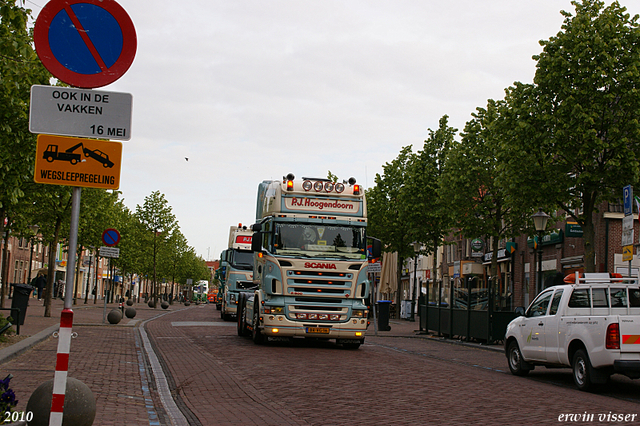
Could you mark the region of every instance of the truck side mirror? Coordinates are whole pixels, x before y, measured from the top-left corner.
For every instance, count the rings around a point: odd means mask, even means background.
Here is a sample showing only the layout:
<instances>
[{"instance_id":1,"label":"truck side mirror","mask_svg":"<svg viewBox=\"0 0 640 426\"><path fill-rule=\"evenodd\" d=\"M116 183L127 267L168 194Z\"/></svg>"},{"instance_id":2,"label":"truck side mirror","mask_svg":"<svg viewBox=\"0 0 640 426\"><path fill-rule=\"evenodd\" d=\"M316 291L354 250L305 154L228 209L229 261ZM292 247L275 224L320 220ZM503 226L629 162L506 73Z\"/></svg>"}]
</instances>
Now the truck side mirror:
<instances>
[{"instance_id":1,"label":"truck side mirror","mask_svg":"<svg viewBox=\"0 0 640 426\"><path fill-rule=\"evenodd\" d=\"M260 252L262 249L262 233L260 232L254 232L252 236L251 246L251 250L254 252Z\"/></svg>"},{"instance_id":2,"label":"truck side mirror","mask_svg":"<svg viewBox=\"0 0 640 426\"><path fill-rule=\"evenodd\" d=\"M525 315L525 311L524 307L516 307L514 313L518 316L523 316Z\"/></svg>"}]
</instances>

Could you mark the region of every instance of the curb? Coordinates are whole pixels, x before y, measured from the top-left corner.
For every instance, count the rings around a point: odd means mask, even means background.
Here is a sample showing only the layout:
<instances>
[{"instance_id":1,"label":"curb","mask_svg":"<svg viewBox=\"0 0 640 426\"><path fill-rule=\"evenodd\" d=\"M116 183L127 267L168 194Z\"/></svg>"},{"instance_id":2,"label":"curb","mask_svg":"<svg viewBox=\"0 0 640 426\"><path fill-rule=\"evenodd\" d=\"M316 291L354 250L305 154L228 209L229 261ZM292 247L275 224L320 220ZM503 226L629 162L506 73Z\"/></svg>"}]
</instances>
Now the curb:
<instances>
[{"instance_id":1,"label":"curb","mask_svg":"<svg viewBox=\"0 0 640 426\"><path fill-rule=\"evenodd\" d=\"M0 350L0 364L8 361L14 358L33 346L45 340L59 329L59 323L41 331L34 335L24 339L12 345Z\"/></svg>"}]
</instances>

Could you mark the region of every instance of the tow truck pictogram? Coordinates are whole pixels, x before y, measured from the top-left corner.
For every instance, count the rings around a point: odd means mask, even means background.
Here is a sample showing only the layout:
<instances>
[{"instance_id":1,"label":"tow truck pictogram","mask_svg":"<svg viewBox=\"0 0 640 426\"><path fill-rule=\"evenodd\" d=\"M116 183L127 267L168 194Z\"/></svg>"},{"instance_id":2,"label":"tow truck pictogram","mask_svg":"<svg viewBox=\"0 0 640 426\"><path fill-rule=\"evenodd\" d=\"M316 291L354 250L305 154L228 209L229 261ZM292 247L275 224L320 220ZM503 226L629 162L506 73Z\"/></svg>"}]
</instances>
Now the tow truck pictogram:
<instances>
[{"instance_id":1,"label":"tow truck pictogram","mask_svg":"<svg viewBox=\"0 0 640 426\"><path fill-rule=\"evenodd\" d=\"M73 165L74 165L81 161L81 154L73 152L81 147L85 157L89 157L101 163L106 168L110 168L114 166L114 163L109 158L107 154L97 149L95 150L91 150L83 146L83 143L81 142L68 149L63 152L59 152L58 145L53 144L49 144L43 155L43 159L49 162L58 161L68 161Z\"/></svg>"}]
</instances>

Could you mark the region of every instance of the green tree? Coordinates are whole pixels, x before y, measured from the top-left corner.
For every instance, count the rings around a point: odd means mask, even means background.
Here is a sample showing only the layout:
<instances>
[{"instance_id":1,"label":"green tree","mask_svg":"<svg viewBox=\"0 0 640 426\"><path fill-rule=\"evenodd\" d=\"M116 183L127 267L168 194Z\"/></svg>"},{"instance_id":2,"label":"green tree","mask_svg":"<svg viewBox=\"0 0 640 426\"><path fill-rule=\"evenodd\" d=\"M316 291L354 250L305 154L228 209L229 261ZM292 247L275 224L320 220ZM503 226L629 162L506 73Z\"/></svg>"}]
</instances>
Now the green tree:
<instances>
[{"instance_id":1,"label":"green tree","mask_svg":"<svg viewBox=\"0 0 640 426\"><path fill-rule=\"evenodd\" d=\"M440 191L441 198L447 201L452 223L458 231L467 238L492 237L491 280L498 286L497 259L500 239L517 235L527 226L529 212L519 204L510 204L506 191L497 178L499 171L497 155L502 137L495 125L499 117L499 103L489 100L486 108L479 108L472 114L473 119L466 123L461 142L452 149L446 163L445 171L442 175Z\"/></svg>"},{"instance_id":2,"label":"green tree","mask_svg":"<svg viewBox=\"0 0 640 426\"><path fill-rule=\"evenodd\" d=\"M45 289L44 302L45 306L44 317L51 317L51 295L55 280L56 254L58 243L69 235L70 218L72 199L72 187L56 185L41 185L30 182L29 189L26 193L30 206L32 223L39 226L39 231L45 244L49 244L47 283ZM74 259L72 254L69 259Z\"/></svg>"},{"instance_id":3,"label":"green tree","mask_svg":"<svg viewBox=\"0 0 640 426\"><path fill-rule=\"evenodd\" d=\"M16 1L0 0L0 183L0 236L5 234L4 218L15 218L19 213L17 203L24 194L24 184L32 180L35 154L35 136L28 131L28 123L30 88L32 84L48 84L50 75L41 64L32 46L32 36L28 26L31 11L19 6ZM7 283L8 264L4 261L0 277L3 283ZM2 252L6 259L6 245ZM0 307L5 303L0 296ZM1 293L6 293L4 284ZM14 223L10 219L9 224Z\"/></svg>"},{"instance_id":4,"label":"green tree","mask_svg":"<svg viewBox=\"0 0 640 426\"><path fill-rule=\"evenodd\" d=\"M413 158L407 168L406 186L411 196L411 207L407 212L407 218L411 225L409 234L414 241L424 244L423 254L427 255L436 253L439 246L450 230L450 219L447 213L450 202L439 197L439 189L448 153L455 142L454 137L458 130L448 125L448 116L444 115L439 121L439 127L436 131L429 129L429 138L424 141L423 147ZM436 279L437 256L433 256L432 277Z\"/></svg>"},{"instance_id":5,"label":"green tree","mask_svg":"<svg viewBox=\"0 0 640 426\"><path fill-rule=\"evenodd\" d=\"M525 193L528 198L524 201L535 211L534 202L562 209L582 227L584 234L586 272L595 272L595 234L593 214L602 202L619 199L624 185L638 183L640 176L640 123L636 115L640 107L640 32L637 15L632 18L617 1L604 9L604 2L597 0L572 1L576 9L575 16L563 11L565 19L560 32L546 41L541 41L543 52L533 58L538 61L533 85L517 83L507 90L503 127L505 137L498 153L503 166L503 175L509 187L512 198L522 200Z\"/></svg>"},{"instance_id":6,"label":"green tree","mask_svg":"<svg viewBox=\"0 0 640 426\"><path fill-rule=\"evenodd\" d=\"M400 152L397 158L383 166L383 175L376 174L375 186L366 191L368 216L368 234L381 240L384 252L391 253L398 252L397 278L398 288L401 281L401 270L404 260L415 255L412 244L414 240L411 234L411 223L408 219L409 211L412 207L411 195L407 190L407 177L406 172L408 165L412 162L413 154L410 146L405 146ZM399 287L396 291L396 303L400 302L400 292Z\"/></svg>"},{"instance_id":7,"label":"green tree","mask_svg":"<svg viewBox=\"0 0 640 426\"><path fill-rule=\"evenodd\" d=\"M148 236L150 236L152 253L153 298L156 305L158 298L159 288L157 272L157 267L158 253L160 249L166 242L168 237L177 224L176 219L172 212L172 209L163 195L158 190L146 197L142 206L136 205L136 216L143 226Z\"/></svg>"}]
</instances>

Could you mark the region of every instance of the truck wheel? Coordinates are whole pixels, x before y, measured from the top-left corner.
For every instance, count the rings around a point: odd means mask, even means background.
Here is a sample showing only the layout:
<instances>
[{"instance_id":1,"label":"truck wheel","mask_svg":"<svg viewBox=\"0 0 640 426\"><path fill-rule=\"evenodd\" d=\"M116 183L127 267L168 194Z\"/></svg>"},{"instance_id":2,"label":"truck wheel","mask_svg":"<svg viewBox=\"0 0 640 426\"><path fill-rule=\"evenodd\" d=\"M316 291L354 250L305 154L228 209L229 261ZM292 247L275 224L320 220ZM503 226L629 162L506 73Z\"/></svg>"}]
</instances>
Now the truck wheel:
<instances>
[{"instance_id":1,"label":"truck wheel","mask_svg":"<svg viewBox=\"0 0 640 426\"><path fill-rule=\"evenodd\" d=\"M259 328L259 304L254 304L253 314L252 329L253 327L252 334L252 339L255 344L262 344L266 343L266 337L261 332Z\"/></svg>"},{"instance_id":2,"label":"truck wheel","mask_svg":"<svg viewBox=\"0 0 640 426\"><path fill-rule=\"evenodd\" d=\"M574 383L579 390L586 391L592 389L593 385L592 378L592 367L588 356L583 349L579 349L574 355L572 365Z\"/></svg>"},{"instance_id":3,"label":"truck wheel","mask_svg":"<svg viewBox=\"0 0 640 426\"><path fill-rule=\"evenodd\" d=\"M244 294L242 292L239 296L237 311L237 332L238 336L243 336L244 324L243 325L244 320L245 300Z\"/></svg>"},{"instance_id":4,"label":"truck wheel","mask_svg":"<svg viewBox=\"0 0 640 426\"><path fill-rule=\"evenodd\" d=\"M507 351L507 356L508 360L509 368L512 374L518 376L524 376L528 374L530 370L523 367L523 361L521 352L518 345L516 341L512 341L509 345Z\"/></svg>"}]
</instances>

